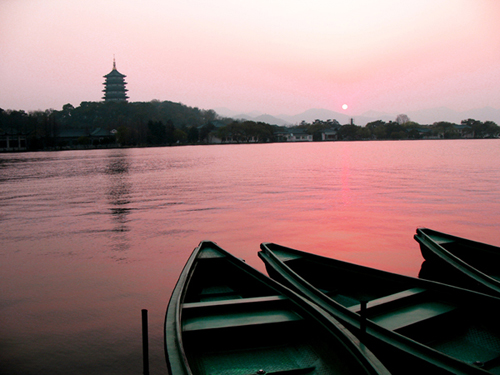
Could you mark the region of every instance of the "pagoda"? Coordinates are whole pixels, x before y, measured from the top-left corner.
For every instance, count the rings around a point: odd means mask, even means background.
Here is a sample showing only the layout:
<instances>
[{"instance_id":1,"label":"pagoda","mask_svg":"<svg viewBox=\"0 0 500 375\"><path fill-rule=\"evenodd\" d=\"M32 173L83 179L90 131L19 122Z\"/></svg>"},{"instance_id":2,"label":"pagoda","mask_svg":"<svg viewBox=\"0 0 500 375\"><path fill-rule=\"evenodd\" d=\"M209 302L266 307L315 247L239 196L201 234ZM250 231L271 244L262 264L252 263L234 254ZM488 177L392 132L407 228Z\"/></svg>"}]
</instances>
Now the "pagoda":
<instances>
[{"instance_id":1,"label":"pagoda","mask_svg":"<svg viewBox=\"0 0 500 375\"><path fill-rule=\"evenodd\" d=\"M125 92L129 91L124 86L128 83L123 80L126 76L118 72L116 68L116 63L113 57L113 67L112 71L108 74L103 77L107 79L104 84L105 85L104 94L103 98L105 102L114 101L127 101L128 97Z\"/></svg>"}]
</instances>

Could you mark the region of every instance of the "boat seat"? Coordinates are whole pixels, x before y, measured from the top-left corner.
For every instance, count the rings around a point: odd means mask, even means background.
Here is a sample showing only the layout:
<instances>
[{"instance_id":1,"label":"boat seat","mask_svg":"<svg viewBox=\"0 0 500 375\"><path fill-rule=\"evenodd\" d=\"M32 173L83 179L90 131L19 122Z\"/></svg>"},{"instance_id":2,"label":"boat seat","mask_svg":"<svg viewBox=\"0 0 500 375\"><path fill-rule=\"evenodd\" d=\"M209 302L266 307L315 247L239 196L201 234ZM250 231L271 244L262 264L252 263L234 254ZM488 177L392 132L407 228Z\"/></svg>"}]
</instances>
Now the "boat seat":
<instances>
[{"instance_id":1,"label":"boat seat","mask_svg":"<svg viewBox=\"0 0 500 375\"><path fill-rule=\"evenodd\" d=\"M413 288L390 295L379 298L374 300L368 301L366 309L366 317L372 321L390 330L397 330L441 315L454 310L454 306L435 300L428 300L412 301L408 304L410 298L414 299L421 295L426 289L418 288ZM361 313L361 305L359 304L349 307L349 310L357 313Z\"/></svg>"},{"instance_id":2,"label":"boat seat","mask_svg":"<svg viewBox=\"0 0 500 375\"><path fill-rule=\"evenodd\" d=\"M382 305L386 306L392 303L402 303L406 299L420 294L425 291L425 289L419 288L413 288L379 298L373 300L367 301L367 311L373 308L378 307ZM361 304L357 304L347 308L351 311L358 313L361 311Z\"/></svg>"},{"instance_id":3,"label":"boat seat","mask_svg":"<svg viewBox=\"0 0 500 375\"><path fill-rule=\"evenodd\" d=\"M298 368L291 369L287 369L269 372L266 372L263 370L261 370L265 372L263 372L258 371L247 375L253 375L263 373L261 374L270 375L299 375L308 374L314 371L316 369L315 365L310 367Z\"/></svg>"},{"instance_id":4,"label":"boat seat","mask_svg":"<svg viewBox=\"0 0 500 375\"><path fill-rule=\"evenodd\" d=\"M373 316L368 315L368 318L374 322L390 330L396 330L434 318L451 311L455 310L456 306L450 305L440 301L422 301L422 302L414 304L402 306L394 309L389 309L383 313Z\"/></svg>"},{"instance_id":5,"label":"boat seat","mask_svg":"<svg viewBox=\"0 0 500 375\"><path fill-rule=\"evenodd\" d=\"M239 305L253 303L260 303L271 302L282 301L286 300L286 297L279 295L271 295L273 296L254 297L248 298L244 298L238 297L233 299L221 300L210 300L199 302L194 302L184 303L182 306L183 309L190 309L205 308L222 306Z\"/></svg>"},{"instance_id":6,"label":"boat seat","mask_svg":"<svg viewBox=\"0 0 500 375\"><path fill-rule=\"evenodd\" d=\"M298 315L288 310L283 310L276 309L270 310L248 312L231 313L216 315L191 317L184 320L182 324L182 328L184 332L211 329L216 329L243 326L257 325L288 322L301 320L302 318Z\"/></svg>"},{"instance_id":7,"label":"boat seat","mask_svg":"<svg viewBox=\"0 0 500 375\"><path fill-rule=\"evenodd\" d=\"M224 285L213 285L208 287L203 288L199 296L201 301L209 301L230 300L239 298L243 298L236 291L228 286Z\"/></svg>"},{"instance_id":8,"label":"boat seat","mask_svg":"<svg viewBox=\"0 0 500 375\"><path fill-rule=\"evenodd\" d=\"M299 315L285 308L280 308L279 303L284 302L287 298L280 296L267 296L265 297L247 298L230 300L218 301L196 302L183 304L183 317L182 328L184 332L211 329L215 329L277 323L297 321L302 319Z\"/></svg>"}]
</instances>

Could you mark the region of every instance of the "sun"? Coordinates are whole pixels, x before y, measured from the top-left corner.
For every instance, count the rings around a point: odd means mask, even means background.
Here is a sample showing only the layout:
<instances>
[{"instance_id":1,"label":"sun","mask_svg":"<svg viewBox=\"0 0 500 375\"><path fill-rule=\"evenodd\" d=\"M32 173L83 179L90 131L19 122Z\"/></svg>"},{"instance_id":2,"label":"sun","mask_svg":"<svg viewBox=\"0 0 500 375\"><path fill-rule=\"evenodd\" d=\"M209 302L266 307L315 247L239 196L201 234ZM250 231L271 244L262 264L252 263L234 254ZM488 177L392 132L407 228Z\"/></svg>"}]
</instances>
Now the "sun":
<instances>
[{"instance_id":1,"label":"sun","mask_svg":"<svg viewBox=\"0 0 500 375\"><path fill-rule=\"evenodd\" d=\"M343 110L347 110L348 109L348 105L347 104L343 104L342 107Z\"/></svg>"}]
</instances>

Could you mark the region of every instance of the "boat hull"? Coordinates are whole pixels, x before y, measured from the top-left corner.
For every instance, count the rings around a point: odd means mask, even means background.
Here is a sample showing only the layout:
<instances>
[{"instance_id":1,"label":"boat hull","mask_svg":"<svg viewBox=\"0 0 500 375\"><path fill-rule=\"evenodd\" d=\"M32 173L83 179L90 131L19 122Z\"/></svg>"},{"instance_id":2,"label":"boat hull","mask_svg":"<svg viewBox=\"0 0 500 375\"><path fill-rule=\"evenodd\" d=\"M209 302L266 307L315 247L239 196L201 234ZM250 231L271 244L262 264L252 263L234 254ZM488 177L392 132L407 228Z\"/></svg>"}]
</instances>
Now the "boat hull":
<instances>
[{"instance_id":1,"label":"boat hull","mask_svg":"<svg viewBox=\"0 0 500 375\"><path fill-rule=\"evenodd\" d=\"M500 262L500 248L490 245L473 241L444 233L425 228L418 228L413 238L419 243L422 255L425 261L419 276L433 280L440 281L500 297L500 271L498 266Z\"/></svg>"}]
</instances>

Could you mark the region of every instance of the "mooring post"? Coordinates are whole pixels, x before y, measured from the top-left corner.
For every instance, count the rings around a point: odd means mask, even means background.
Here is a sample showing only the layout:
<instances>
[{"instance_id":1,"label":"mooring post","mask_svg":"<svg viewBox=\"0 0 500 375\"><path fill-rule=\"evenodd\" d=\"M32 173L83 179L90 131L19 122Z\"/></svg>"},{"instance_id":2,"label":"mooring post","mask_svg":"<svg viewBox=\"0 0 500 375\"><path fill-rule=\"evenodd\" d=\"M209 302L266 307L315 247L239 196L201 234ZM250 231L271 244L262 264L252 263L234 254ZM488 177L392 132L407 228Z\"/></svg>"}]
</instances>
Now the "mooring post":
<instances>
[{"instance_id":1,"label":"mooring post","mask_svg":"<svg viewBox=\"0 0 500 375\"><path fill-rule=\"evenodd\" d=\"M149 375L149 355L148 332L148 310L144 309L142 309L142 325L143 347L143 374L145 375Z\"/></svg>"},{"instance_id":2,"label":"mooring post","mask_svg":"<svg viewBox=\"0 0 500 375\"><path fill-rule=\"evenodd\" d=\"M363 300L361 300L360 303L361 307L360 314L361 319L360 320L360 329L362 334L364 335L366 331L366 315L367 301Z\"/></svg>"}]
</instances>

